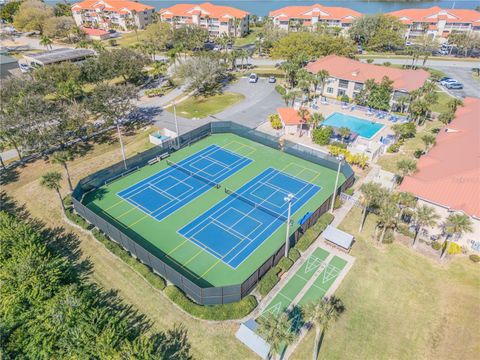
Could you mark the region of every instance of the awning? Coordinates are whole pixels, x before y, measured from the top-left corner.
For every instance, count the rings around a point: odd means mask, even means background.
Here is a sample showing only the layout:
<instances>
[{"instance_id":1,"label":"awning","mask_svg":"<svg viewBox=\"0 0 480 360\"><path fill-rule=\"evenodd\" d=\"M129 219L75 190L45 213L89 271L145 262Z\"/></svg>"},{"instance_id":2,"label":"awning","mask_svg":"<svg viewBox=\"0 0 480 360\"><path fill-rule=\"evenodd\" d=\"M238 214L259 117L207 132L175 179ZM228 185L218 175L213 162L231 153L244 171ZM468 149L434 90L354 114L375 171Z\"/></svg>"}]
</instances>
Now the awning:
<instances>
[{"instance_id":1,"label":"awning","mask_svg":"<svg viewBox=\"0 0 480 360\"><path fill-rule=\"evenodd\" d=\"M354 237L353 236L334 227L329 225L322 234L322 237L326 240L347 250L351 248L353 241Z\"/></svg>"},{"instance_id":2,"label":"awning","mask_svg":"<svg viewBox=\"0 0 480 360\"><path fill-rule=\"evenodd\" d=\"M236 337L243 343L263 359L267 359L268 355L270 351L270 345L266 342L260 336L255 333L255 331L258 327L258 325L252 318L241 325L239 329L236 334Z\"/></svg>"}]
</instances>

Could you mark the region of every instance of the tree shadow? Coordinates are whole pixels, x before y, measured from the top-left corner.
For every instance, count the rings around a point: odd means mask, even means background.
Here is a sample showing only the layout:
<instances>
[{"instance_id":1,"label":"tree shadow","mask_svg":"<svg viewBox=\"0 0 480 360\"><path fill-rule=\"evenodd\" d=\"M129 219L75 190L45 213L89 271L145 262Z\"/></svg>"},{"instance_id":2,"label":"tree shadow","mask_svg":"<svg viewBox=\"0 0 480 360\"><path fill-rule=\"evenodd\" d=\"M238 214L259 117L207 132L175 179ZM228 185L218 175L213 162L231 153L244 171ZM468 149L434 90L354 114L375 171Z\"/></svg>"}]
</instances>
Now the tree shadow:
<instances>
[{"instance_id":1,"label":"tree shadow","mask_svg":"<svg viewBox=\"0 0 480 360\"><path fill-rule=\"evenodd\" d=\"M86 155L91 151L93 150L93 146L91 143L87 142L79 142L74 145L71 148L72 155L74 155L76 157L82 157Z\"/></svg>"},{"instance_id":2,"label":"tree shadow","mask_svg":"<svg viewBox=\"0 0 480 360\"><path fill-rule=\"evenodd\" d=\"M301 308L297 303L288 313L288 317L291 322L292 326L292 332L298 335L302 328L305 324L304 315L302 310Z\"/></svg>"},{"instance_id":3,"label":"tree shadow","mask_svg":"<svg viewBox=\"0 0 480 360\"><path fill-rule=\"evenodd\" d=\"M15 166L7 169L2 169L0 175L0 185L6 185L13 182L17 181L19 176L19 173Z\"/></svg>"}]
</instances>

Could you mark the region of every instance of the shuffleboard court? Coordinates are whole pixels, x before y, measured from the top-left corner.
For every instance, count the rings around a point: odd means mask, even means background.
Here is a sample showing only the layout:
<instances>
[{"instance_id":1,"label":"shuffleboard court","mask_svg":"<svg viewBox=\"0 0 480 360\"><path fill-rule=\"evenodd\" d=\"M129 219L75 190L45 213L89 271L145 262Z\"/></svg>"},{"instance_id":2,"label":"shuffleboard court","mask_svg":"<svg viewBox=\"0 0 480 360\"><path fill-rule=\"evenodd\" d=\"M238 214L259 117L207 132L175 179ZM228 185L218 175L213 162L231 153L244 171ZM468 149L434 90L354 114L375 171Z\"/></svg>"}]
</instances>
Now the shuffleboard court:
<instances>
[{"instance_id":1,"label":"shuffleboard court","mask_svg":"<svg viewBox=\"0 0 480 360\"><path fill-rule=\"evenodd\" d=\"M307 283L321 266L329 254L327 251L321 248L317 248L307 259L305 262L272 300L262 314L262 316L270 313L277 315L286 310Z\"/></svg>"},{"instance_id":2,"label":"shuffleboard court","mask_svg":"<svg viewBox=\"0 0 480 360\"><path fill-rule=\"evenodd\" d=\"M286 199L287 195L293 195L291 202L291 213L295 214L306 202L320 190L319 186L273 168L269 168L234 192L227 191L229 196L179 230L179 233L233 268L237 267L283 224L287 221L288 203Z\"/></svg>"},{"instance_id":3,"label":"shuffleboard court","mask_svg":"<svg viewBox=\"0 0 480 360\"><path fill-rule=\"evenodd\" d=\"M218 187L219 183L252 162L252 160L216 145L211 145L177 163L171 163L170 167L159 172L117 193L121 198L157 220L161 220L213 187Z\"/></svg>"},{"instance_id":4,"label":"shuffleboard court","mask_svg":"<svg viewBox=\"0 0 480 360\"><path fill-rule=\"evenodd\" d=\"M303 305L311 301L323 298L329 289L335 281L339 275L346 265L347 261L335 255L332 259L316 279L313 284L310 288L305 294L299 302L299 305Z\"/></svg>"}]
</instances>

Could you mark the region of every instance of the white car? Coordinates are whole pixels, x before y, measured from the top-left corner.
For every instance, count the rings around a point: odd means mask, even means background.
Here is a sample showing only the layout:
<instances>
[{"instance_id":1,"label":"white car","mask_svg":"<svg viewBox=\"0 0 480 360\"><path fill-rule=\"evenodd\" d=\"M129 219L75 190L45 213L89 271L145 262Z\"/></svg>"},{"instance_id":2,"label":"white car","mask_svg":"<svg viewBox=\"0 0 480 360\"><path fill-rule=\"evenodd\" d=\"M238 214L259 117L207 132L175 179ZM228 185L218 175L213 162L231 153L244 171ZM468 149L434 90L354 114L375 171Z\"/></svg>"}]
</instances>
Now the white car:
<instances>
[{"instance_id":1,"label":"white car","mask_svg":"<svg viewBox=\"0 0 480 360\"><path fill-rule=\"evenodd\" d=\"M253 73L251 75L250 73L249 79L249 83L256 83L258 81L258 77L257 74Z\"/></svg>"},{"instance_id":2,"label":"white car","mask_svg":"<svg viewBox=\"0 0 480 360\"><path fill-rule=\"evenodd\" d=\"M440 82L441 85L445 86L449 84L456 83L458 83L458 81L452 78L448 78L450 79L446 79Z\"/></svg>"}]
</instances>

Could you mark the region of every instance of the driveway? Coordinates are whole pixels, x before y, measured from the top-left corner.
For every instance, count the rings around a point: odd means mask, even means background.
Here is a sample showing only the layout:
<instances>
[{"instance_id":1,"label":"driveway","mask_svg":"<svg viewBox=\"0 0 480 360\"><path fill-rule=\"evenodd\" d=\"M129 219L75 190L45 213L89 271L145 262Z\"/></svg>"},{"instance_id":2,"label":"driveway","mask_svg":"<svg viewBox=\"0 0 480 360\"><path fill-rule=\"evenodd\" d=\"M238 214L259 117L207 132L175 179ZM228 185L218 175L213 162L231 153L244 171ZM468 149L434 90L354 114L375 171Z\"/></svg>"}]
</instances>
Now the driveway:
<instances>
[{"instance_id":1,"label":"driveway","mask_svg":"<svg viewBox=\"0 0 480 360\"><path fill-rule=\"evenodd\" d=\"M246 97L241 102L215 115L202 119L188 119L177 116L180 133L184 133L212 121L233 121L251 128L254 128L266 121L268 116L276 111L277 108L284 105L280 95L275 90L275 84L270 84L266 78L260 78L258 82L253 84L249 83L247 78L242 78L237 82L226 86L224 90L243 94ZM156 126L169 129L175 132L175 123L173 114L168 111L162 109L162 105L150 102L138 105L142 110L151 113L155 113L153 118Z\"/></svg>"},{"instance_id":2,"label":"driveway","mask_svg":"<svg viewBox=\"0 0 480 360\"><path fill-rule=\"evenodd\" d=\"M240 78L238 82L226 86L225 91L229 91L243 94L246 98L239 103L212 117L215 119L233 121L249 127L254 128L267 120L268 115L275 113L278 107L285 106L281 96L275 90L276 83L269 83L267 78L259 78L258 83L249 83L248 78L244 78Z\"/></svg>"},{"instance_id":3,"label":"driveway","mask_svg":"<svg viewBox=\"0 0 480 360\"><path fill-rule=\"evenodd\" d=\"M444 89L448 92L453 96L462 97L462 98L468 96L473 97L480 98L480 81L476 80L472 77L472 73L471 68L459 67L444 66L444 67L439 66L435 68L442 71L451 77L457 80L464 85L464 89L460 90L448 89Z\"/></svg>"}]
</instances>

